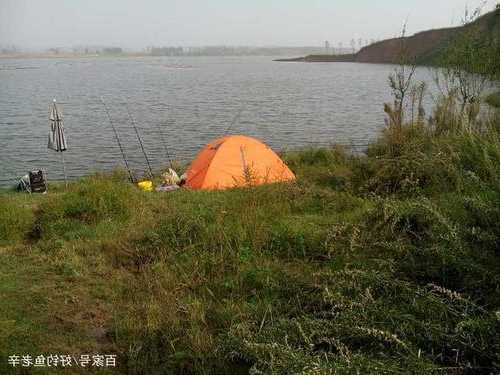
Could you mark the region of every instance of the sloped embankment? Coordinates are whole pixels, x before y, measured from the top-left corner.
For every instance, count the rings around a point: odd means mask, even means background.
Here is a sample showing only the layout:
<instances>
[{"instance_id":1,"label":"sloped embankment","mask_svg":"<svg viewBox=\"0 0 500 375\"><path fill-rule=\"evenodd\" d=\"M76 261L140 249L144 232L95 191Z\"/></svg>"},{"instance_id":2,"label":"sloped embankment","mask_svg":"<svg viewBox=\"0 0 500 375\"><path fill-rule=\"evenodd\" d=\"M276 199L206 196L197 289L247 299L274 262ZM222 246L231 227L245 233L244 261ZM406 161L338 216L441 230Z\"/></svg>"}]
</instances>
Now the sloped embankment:
<instances>
[{"instance_id":1,"label":"sloped embankment","mask_svg":"<svg viewBox=\"0 0 500 375\"><path fill-rule=\"evenodd\" d=\"M355 54L341 55L311 55L304 57L289 59L281 59L276 61L301 62L349 62L372 63L398 63L400 56L401 46L404 41L405 47L416 60L418 64L431 64L437 60L444 52L449 44L455 37L468 28L476 26L484 37L493 40L500 38L500 9L484 15L471 24L466 26L431 30L421 32L409 37L384 40L365 47Z\"/></svg>"}]
</instances>

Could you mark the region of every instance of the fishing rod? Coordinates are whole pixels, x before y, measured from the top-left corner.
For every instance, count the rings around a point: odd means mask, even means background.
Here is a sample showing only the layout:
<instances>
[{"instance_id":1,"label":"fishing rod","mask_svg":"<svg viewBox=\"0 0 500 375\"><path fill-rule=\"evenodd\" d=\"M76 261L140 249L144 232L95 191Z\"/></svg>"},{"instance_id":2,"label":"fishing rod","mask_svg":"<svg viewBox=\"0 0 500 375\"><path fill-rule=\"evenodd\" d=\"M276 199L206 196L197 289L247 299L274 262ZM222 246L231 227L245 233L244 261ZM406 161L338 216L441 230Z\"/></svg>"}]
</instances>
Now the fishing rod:
<instances>
[{"instance_id":1,"label":"fishing rod","mask_svg":"<svg viewBox=\"0 0 500 375\"><path fill-rule=\"evenodd\" d=\"M154 179L154 176L152 170L151 164L148 157L144 147L143 143L136 125L136 123L129 110L128 104L126 100L125 101L125 105L127 113L134 129L139 142L140 146L145 158L149 171L150 177Z\"/></svg>"},{"instance_id":2,"label":"fishing rod","mask_svg":"<svg viewBox=\"0 0 500 375\"><path fill-rule=\"evenodd\" d=\"M173 163L169 152L167 146L163 132L161 127L160 124L157 124L157 128L160 135L161 140L166 154L168 160L170 164L170 168L172 168Z\"/></svg>"},{"instance_id":3,"label":"fishing rod","mask_svg":"<svg viewBox=\"0 0 500 375\"><path fill-rule=\"evenodd\" d=\"M103 105L109 121L113 131L123 159L131 181L133 184L135 181L135 179L132 173L126 158L125 153L116 129L113 122L107 107L102 96L101 96L100 100Z\"/></svg>"}]
</instances>

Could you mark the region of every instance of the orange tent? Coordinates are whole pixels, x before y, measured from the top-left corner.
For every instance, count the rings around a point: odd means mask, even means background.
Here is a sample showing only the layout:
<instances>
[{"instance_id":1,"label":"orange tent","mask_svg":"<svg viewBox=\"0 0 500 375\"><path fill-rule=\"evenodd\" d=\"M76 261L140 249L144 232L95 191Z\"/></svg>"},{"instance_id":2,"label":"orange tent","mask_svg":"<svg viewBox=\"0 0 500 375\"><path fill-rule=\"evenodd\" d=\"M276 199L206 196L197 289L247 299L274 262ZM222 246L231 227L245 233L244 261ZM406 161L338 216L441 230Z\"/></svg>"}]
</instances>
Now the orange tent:
<instances>
[{"instance_id":1,"label":"orange tent","mask_svg":"<svg viewBox=\"0 0 500 375\"><path fill-rule=\"evenodd\" d=\"M186 186L195 189L221 189L295 180L295 176L279 157L276 153L272 151L269 147L257 140L246 136L236 135L225 137L212 141L200 152L187 171L187 177Z\"/></svg>"}]
</instances>

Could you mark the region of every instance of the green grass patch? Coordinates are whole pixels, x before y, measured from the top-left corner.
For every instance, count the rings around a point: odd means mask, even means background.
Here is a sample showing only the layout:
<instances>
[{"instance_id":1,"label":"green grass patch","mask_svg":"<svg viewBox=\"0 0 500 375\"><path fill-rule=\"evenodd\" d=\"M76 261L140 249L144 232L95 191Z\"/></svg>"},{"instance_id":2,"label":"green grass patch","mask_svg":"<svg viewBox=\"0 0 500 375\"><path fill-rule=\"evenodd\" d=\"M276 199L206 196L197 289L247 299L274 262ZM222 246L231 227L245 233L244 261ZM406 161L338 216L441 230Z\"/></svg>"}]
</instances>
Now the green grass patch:
<instances>
[{"instance_id":1,"label":"green grass patch","mask_svg":"<svg viewBox=\"0 0 500 375\"><path fill-rule=\"evenodd\" d=\"M19 196L8 194L0 194L0 246L19 242L23 240L31 229L33 225L34 218L33 207L34 203L26 196Z\"/></svg>"},{"instance_id":2,"label":"green grass patch","mask_svg":"<svg viewBox=\"0 0 500 375\"><path fill-rule=\"evenodd\" d=\"M486 98L486 102L490 105L497 108L500 108L500 91L490 95Z\"/></svg>"}]
</instances>

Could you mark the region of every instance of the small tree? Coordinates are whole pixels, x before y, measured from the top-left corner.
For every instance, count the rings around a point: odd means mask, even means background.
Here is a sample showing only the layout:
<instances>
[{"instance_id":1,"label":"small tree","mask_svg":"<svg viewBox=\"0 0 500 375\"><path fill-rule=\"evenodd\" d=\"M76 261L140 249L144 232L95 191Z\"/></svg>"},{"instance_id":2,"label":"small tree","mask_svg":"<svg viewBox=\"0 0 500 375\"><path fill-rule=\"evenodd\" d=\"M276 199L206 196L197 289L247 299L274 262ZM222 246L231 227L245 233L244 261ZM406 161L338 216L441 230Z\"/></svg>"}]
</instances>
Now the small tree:
<instances>
[{"instance_id":1,"label":"small tree","mask_svg":"<svg viewBox=\"0 0 500 375\"><path fill-rule=\"evenodd\" d=\"M475 125L483 93L495 76L497 61L495 43L493 38L485 33L480 24L474 23L481 15L482 6L471 12L466 10L462 23L463 27L459 34L452 40L439 61L439 67L435 72L435 80L443 95L459 101L460 116L467 121L469 127Z\"/></svg>"},{"instance_id":2,"label":"small tree","mask_svg":"<svg viewBox=\"0 0 500 375\"><path fill-rule=\"evenodd\" d=\"M405 120L404 115L406 105L409 93L414 89L413 80L416 69L416 64L415 59L412 55L408 45L406 35L407 25L405 22L399 41L399 49L397 57L397 66L394 72L389 75L389 83L394 99L394 105L385 104L385 111L389 118L389 126L398 128L400 130Z\"/></svg>"}]
</instances>

